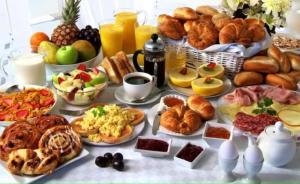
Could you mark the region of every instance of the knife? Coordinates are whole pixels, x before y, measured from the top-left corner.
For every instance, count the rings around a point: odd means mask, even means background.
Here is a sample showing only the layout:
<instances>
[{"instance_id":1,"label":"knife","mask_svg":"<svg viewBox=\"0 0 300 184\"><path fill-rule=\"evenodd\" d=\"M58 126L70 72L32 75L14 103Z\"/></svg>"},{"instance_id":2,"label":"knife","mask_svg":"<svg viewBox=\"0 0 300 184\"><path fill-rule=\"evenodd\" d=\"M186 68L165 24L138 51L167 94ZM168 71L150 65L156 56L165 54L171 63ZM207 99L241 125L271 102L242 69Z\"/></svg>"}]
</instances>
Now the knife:
<instances>
[{"instance_id":1,"label":"knife","mask_svg":"<svg viewBox=\"0 0 300 184\"><path fill-rule=\"evenodd\" d=\"M155 135L156 135L160 125L160 121L161 111L160 112L159 110L155 116L152 128L152 134Z\"/></svg>"}]
</instances>

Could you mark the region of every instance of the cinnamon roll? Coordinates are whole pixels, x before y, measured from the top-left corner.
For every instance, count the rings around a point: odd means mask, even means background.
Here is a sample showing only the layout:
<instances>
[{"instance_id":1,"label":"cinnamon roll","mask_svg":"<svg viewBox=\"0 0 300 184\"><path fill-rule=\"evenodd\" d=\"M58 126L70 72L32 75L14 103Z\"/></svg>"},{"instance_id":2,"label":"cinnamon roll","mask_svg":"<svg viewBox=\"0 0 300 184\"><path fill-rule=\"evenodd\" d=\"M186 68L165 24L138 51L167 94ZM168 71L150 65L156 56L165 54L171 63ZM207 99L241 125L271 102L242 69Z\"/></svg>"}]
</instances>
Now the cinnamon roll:
<instances>
[{"instance_id":1,"label":"cinnamon roll","mask_svg":"<svg viewBox=\"0 0 300 184\"><path fill-rule=\"evenodd\" d=\"M13 151L18 149L25 148L34 149L38 147L38 143L40 139L41 135L40 131L33 125L25 121L19 121L21 122L16 122L9 126L5 128L0 140L0 156L1 160L7 161L9 153Z\"/></svg>"},{"instance_id":2,"label":"cinnamon roll","mask_svg":"<svg viewBox=\"0 0 300 184\"><path fill-rule=\"evenodd\" d=\"M67 120L62 116L58 115L44 115L35 119L34 124L38 129L39 131L43 133L47 130L55 126L60 125L67 125L69 124Z\"/></svg>"},{"instance_id":3,"label":"cinnamon roll","mask_svg":"<svg viewBox=\"0 0 300 184\"><path fill-rule=\"evenodd\" d=\"M39 142L39 148L45 148L50 149L54 151L59 151L60 155L60 163L63 163L75 157L81 152L82 146L81 142L80 137L70 126L63 125L59 125L51 128L46 131L42 136Z\"/></svg>"}]
</instances>

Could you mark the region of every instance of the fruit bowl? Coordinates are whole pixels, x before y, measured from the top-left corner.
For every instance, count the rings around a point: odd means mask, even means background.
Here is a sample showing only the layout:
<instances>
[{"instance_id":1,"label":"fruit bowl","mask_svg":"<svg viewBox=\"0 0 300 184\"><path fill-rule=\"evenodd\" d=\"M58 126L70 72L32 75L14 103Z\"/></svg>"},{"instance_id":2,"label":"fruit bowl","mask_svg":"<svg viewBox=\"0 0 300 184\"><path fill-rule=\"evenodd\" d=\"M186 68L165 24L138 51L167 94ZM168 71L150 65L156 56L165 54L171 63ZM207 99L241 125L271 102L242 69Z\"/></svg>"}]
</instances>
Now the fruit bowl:
<instances>
[{"instance_id":1,"label":"fruit bowl","mask_svg":"<svg viewBox=\"0 0 300 184\"><path fill-rule=\"evenodd\" d=\"M104 72L100 71L96 68L90 68L80 69L80 67L85 65L79 65L78 69L72 70L71 72L67 72L61 73L53 76L52 81L53 79L53 85L56 90L56 93L68 103L74 105L87 105L92 103L97 98L101 91L103 91L107 85L107 77Z\"/></svg>"}]
</instances>

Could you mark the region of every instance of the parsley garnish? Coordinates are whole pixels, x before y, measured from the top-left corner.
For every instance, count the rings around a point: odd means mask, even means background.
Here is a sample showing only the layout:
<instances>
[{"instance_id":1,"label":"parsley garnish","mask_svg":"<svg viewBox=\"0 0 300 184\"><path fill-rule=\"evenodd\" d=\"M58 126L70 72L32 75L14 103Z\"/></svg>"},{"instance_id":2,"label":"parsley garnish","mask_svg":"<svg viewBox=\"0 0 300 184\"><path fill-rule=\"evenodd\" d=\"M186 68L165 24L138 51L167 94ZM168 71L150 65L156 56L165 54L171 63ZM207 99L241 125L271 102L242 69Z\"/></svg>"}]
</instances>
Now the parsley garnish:
<instances>
[{"instance_id":1,"label":"parsley garnish","mask_svg":"<svg viewBox=\"0 0 300 184\"><path fill-rule=\"evenodd\" d=\"M106 112L105 111L103 106L97 106L99 107L95 107L92 111L94 117L100 117L104 115L105 115Z\"/></svg>"},{"instance_id":2,"label":"parsley garnish","mask_svg":"<svg viewBox=\"0 0 300 184\"><path fill-rule=\"evenodd\" d=\"M271 107L270 107L273 103L272 99L268 98L264 98L264 99L258 102L257 103L258 108L253 110L252 113L257 114L263 114L265 113L271 115L275 115L278 113Z\"/></svg>"}]
</instances>

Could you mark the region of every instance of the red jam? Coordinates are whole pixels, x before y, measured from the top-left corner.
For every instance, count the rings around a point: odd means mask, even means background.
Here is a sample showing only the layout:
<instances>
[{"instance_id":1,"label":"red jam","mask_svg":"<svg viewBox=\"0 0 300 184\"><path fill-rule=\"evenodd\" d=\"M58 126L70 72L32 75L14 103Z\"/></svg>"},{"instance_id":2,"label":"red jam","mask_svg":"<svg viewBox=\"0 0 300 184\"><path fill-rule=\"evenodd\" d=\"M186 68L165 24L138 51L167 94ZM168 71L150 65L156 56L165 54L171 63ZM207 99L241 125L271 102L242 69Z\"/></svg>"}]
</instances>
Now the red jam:
<instances>
[{"instance_id":1,"label":"red jam","mask_svg":"<svg viewBox=\"0 0 300 184\"><path fill-rule=\"evenodd\" d=\"M173 97L166 97L164 100L164 104L168 106L168 107L172 107L176 105L182 105L185 103L183 101L177 98Z\"/></svg>"},{"instance_id":2,"label":"red jam","mask_svg":"<svg viewBox=\"0 0 300 184\"><path fill-rule=\"evenodd\" d=\"M206 137L210 137L224 139L229 139L230 137L230 132L226 129L222 127L208 127L205 134Z\"/></svg>"},{"instance_id":3,"label":"red jam","mask_svg":"<svg viewBox=\"0 0 300 184\"><path fill-rule=\"evenodd\" d=\"M154 151L167 152L169 145L167 142L161 140L149 139L138 139L137 144L137 148L140 149Z\"/></svg>"},{"instance_id":4,"label":"red jam","mask_svg":"<svg viewBox=\"0 0 300 184\"><path fill-rule=\"evenodd\" d=\"M185 160L191 162L203 151L203 148L199 146L194 145L189 143L190 144L188 144L176 155L177 157Z\"/></svg>"}]
</instances>

